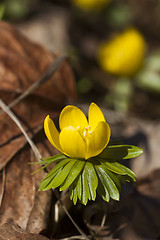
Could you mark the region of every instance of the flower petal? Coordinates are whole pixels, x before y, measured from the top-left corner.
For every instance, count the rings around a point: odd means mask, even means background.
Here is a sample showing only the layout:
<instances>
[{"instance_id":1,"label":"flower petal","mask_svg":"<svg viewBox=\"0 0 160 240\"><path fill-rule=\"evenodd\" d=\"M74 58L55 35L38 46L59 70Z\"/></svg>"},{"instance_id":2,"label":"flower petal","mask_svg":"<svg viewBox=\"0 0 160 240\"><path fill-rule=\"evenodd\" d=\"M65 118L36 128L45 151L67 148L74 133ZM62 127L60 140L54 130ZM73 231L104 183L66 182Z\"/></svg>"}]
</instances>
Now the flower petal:
<instances>
[{"instance_id":1,"label":"flower petal","mask_svg":"<svg viewBox=\"0 0 160 240\"><path fill-rule=\"evenodd\" d=\"M105 148L109 141L111 132L110 129L109 125L106 122L102 121L100 122L99 122L97 126L93 131L88 137L87 142L87 150L86 159L90 158L91 157L96 156L100 153L101 153L104 148Z\"/></svg>"},{"instance_id":2,"label":"flower petal","mask_svg":"<svg viewBox=\"0 0 160 240\"><path fill-rule=\"evenodd\" d=\"M61 147L66 154L72 158L85 158L86 150L86 144L84 140L82 138L80 134L74 127L70 126L65 128L61 131L59 139Z\"/></svg>"},{"instance_id":3,"label":"flower petal","mask_svg":"<svg viewBox=\"0 0 160 240\"><path fill-rule=\"evenodd\" d=\"M75 128L80 126L82 127L86 127L88 126L88 122L85 115L84 114L80 109L74 106L70 105L68 106L66 106L62 111L59 118L59 125L61 130L66 127L73 126Z\"/></svg>"},{"instance_id":4,"label":"flower petal","mask_svg":"<svg viewBox=\"0 0 160 240\"><path fill-rule=\"evenodd\" d=\"M105 118L102 112L98 106L94 103L90 103L92 104L90 105L88 114L89 124L93 130L95 128L99 122L104 121L105 123Z\"/></svg>"},{"instance_id":5,"label":"flower petal","mask_svg":"<svg viewBox=\"0 0 160 240\"><path fill-rule=\"evenodd\" d=\"M49 115L45 118L44 123L44 130L47 137L51 144L61 152L62 152L61 145L60 147L59 140L59 133L55 126L54 122L50 119Z\"/></svg>"}]
</instances>

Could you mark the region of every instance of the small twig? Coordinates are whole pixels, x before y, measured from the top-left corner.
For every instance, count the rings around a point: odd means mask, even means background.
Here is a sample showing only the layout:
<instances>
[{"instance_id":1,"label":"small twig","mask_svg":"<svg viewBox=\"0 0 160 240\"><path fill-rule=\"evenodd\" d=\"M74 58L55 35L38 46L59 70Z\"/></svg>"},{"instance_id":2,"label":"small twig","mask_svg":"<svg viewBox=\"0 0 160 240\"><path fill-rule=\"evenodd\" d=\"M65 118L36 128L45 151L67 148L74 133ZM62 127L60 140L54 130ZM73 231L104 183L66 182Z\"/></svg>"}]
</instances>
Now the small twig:
<instances>
[{"instance_id":1,"label":"small twig","mask_svg":"<svg viewBox=\"0 0 160 240\"><path fill-rule=\"evenodd\" d=\"M8 114L13 121L14 121L21 131L25 137L30 146L35 154L35 155L39 161L42 157L38 149L37 148L34 143L26 132L25 130L16 116L6 104L0 99L0 106L4 112ZM87 236L79 227L75 222L69 213L61 200L60 196L57 190L55 188L54 192L56 196L63 208L66 214L74 225L79 232L86 240L90 240Z\"/></svg>"},{"instance_id":2,"label":"small twig","mask_svg":"<svg viewBox=\"0 0 160 240\"><path fill-rule=\"evenodd\" d=\"M57 190L58 189L54 189L55 196L56 196L64 210L66 214L69 218L73 224L82 236L84 239L89 240L91 239L88 237L87 236L79 227L73 219L69 213L61 200L61 199Z\"/></svg>"},{"instance_id":3,"label":"small twig","mask_svg":"<svg viewBox=\"0 0 160 240\"><path fill-rule=\"evenodd\" d=\"M78 240L82 240L86 239L82 236L73 236L69 237L60 239L57 240L76 240L76 239Z\"/></svg>"},{"instance_id":4,"label":"small twig","mask_svg":"<svg viewBox=\"0 0 160 240\"><path fill-rule=\"evenodd\" d=\"M107 215L106 212L103 216L101 224L100 228L101 226L101 230L103 228L106 220Z\"/></svg>"},{"instance_id":5,"label":"small twig","mask_svg":"<svg viewBox=\"0 0 160 240\"><path fill-rule=\"evenodd\" d=\"M1 172L2 176L2 185L0 199L0 207L1 207L4 194L5 182L6 172L5 168L3 169L2 170L2 174Z\"/></svg>"},{"instance_id":6,"label":"small twig","mask_svg":"<svg viewBox=\"0 0 160 240\"><path fill-rule=\"evenodd\" d=\"M52 63L49 67L48 71L45 74L40 80L33 83L28 89L12 102L7 106L10 108L11 108L15 106L16 105L30 94L33 92L40 86L45 82L51 78L58 69L66 57L65 56L61 56L54 61ZM0 116L3 112L4 111L0 111Z\"/></svg>"},{"instance_id":7,"label":"small twig","mask_svg":"<svg viewBox=\"0 0 160 240\"><path fill-rule=\"evenodd\" d=\"M14 121L21 131L25 137L27 141L31 147L36 156L38 160L39 161L42 157L37 148L29 136L26 132L25 130L16 116L4 102L0 99L0 106L4 112L8 114L13 121Z\"/></svg>"},{"instance_id":8,"label":"small twig","mask_svg":"<svg viewBox=\"0 0 160 240\"><path fill-rule=\"evenodd\" d=\"M94 238L97 237L100 232L101 232L104 227L107 215L107 213L104 213L100 226L98 230L92 234L93 239Z\"/></svg>"}]
</instances>

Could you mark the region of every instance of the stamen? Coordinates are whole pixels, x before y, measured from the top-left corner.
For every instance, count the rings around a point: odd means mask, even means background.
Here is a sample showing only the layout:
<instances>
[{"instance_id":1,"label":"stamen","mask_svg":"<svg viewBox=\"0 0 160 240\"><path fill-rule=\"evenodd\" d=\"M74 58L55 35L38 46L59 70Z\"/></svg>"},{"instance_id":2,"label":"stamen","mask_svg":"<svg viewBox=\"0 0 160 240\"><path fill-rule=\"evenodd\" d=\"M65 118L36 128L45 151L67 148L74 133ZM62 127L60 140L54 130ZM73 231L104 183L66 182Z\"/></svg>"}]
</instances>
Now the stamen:
<instances>
[{"instance_id":1,"label":"stamen","mask_svg":"<svg viewBox=\"0 0 160 240\"><path fill-rule=\"evenodd\" d=\"M86 127L82 128L79 126L77 126L76 129L78 130L82 137L84 141L86 141L89 133L90 134L93 132L88 130L91 129L91 126Z\"/></svg>"}]
</instances>

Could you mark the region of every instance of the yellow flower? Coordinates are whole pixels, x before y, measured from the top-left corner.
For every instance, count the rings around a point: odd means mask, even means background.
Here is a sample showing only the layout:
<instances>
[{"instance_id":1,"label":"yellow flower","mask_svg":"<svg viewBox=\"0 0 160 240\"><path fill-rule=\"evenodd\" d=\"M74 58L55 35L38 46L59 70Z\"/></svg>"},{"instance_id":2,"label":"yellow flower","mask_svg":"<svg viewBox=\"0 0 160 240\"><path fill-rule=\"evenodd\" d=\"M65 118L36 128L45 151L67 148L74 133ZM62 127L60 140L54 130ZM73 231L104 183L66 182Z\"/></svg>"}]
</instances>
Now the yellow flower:
<instances>
[{"instance_id":1,"label":"yellow flower","mask_svg":"<svg viewBox=\"0 0 160 240\"><path fill-rule=\"evenodd\" d=\"M80 8L85 11L89 11L91 10L98 11L100 10L107 5L110 1L111 0L72 0L73 3Z\"/></svg>"},{"instance_id":2,"label":"yellow flower","mask_svg":"<svg viewBox=\"0 0 160 240\"><path fill-rule=\"evenodd\" d=\"M131 28L116 36L113 39L106 43L103 43L100 47L98 53L98 57L99 63L103 70L104 70L112 74L120 76L131 76L137 73L140 69L142 67L146 51L146 44L144 39L140 32L139 32L135 29Z\"/></svg>"},{"instance_id":3,"label":"yellow flower","mask_svg":"<svg viewBox=\"0 0 160 240\"><path fill-rule=\"evenodd\" d=\"M110 138L110 127L106 122L103 114L99 107L95 103L91 103L90 108L89 106L88 120L82 111L78 108L74 106L70 105L66 106L62 111L60 115L59 120L60 134L55 126L54 122L51 120L49 116L45 117L44 126L45 133L47 137L51 144L61 152L68 156L72 158L88 159L101 153L108 143Z\"/></svg>"}]
</instances>

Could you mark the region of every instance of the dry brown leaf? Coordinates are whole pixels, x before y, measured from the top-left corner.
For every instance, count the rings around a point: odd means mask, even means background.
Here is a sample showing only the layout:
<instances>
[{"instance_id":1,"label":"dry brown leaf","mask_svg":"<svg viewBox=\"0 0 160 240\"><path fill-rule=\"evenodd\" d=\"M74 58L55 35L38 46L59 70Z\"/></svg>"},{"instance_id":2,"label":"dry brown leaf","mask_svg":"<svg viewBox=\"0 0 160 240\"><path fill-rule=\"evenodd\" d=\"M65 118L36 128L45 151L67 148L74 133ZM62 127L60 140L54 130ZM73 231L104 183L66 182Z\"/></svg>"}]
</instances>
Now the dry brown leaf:
<instances>
[{"instance_id":1,"label":"dry brown leaf","mask_svg":"<svg viewBox=\"0 0 160 240\"><path fill-rule=\"evenodd\" d=\"M25 229L26 227L31 210L34 203L34 199L35 191L34 180L32 176L31 178L31 167L28 163L28 159L30 159L30 154L31 154L29 149L25 149L19 154L15 156L11 162L7 165L6 170L6 174L5 189L2 203L0 211L0 224L2 224L6 222L14 222L18 224L23 228Z\"/></svg>"},{"instance_id":2,"label":"dry brown leaf","mask_svg":"<svg viewBox=\"0 0 160 240\"><path fill-rule=\"evenodd\" d=\"M24 92L30 85L39 80L49 67L50 65L56 58L43 47L39 44L33 43L28 40L22 35L8 24L1 21L0 24L0 36L1 34L0 43L0 97L7 103L9 103L15 99L19 94ZM23 122L27 131L29 131L33 134L42 123L45 116L50 113L56 116L64 104L65 104L71 99L75 99L75 86L72 72L68 64L65 61L53 77L50 78L48 82L44 83L37 91L15 107L14 111ZM1 135L0 144L1 147L0 152L2 167L4 166L17 151L17 150L23 146L23 140L17 140L21 134L18 128L15 128L15 126L5 114L0 116L1 127L0 125L0 132L3 133L4 128L6 133ZM10 151L8 143L12 143Z\"/></svg>"},{"instance_id":3,"label":"dry brown leaf","mask_svg":"<svg viewBox=\"0 0 160 240\"><path fill-rule=\"evenodd\" d=\"M46 232L48 229L48 224L50 215L51 207L54 203L53 199L52 198L52 192L50 191L42 191L38 192L38 189L41 181L44 176L45 175L43 171L40 171L40 172L32 176L34 182L35 190L34 202L29 216L26 228L29 232L36 233L40 233L42 230ZM39 150L40 148L41 155L44 157L48 155L48 151L47 150L49 149L50 145L47 140L45 141L41 141L37 143L37 146ZM40 165L33 165L32 168L32 172L40 168ZM33 154L32 152L31 159L32 162L37 161L37 160Z\"/></svg>"},{"instance_id":4,"label":"dry brown leaf","mask_svg":"<svg viewBox=\"0 0 160 240\"><path fill-rule=\"evenodd\" d=\"M21 229L18 225L9 223L7 223L3 225L0 228L0 240L36 240L34 239L39 240L46 240L49 239L45 237L40 235L30 233L26 231Z\"/></svg>"},{"instance_id":5,"label":"dry brown leaf","mask_svg":"<svg viewBox=\"0 0 160 240\"><path fill-rule=\"evenodd\" d=\"M26 140L19 129L5 113L0 115L0 130L1 134L0 143L0 170L5 168L6 172L4 195L1 191L1 197L2 201L0 211L0 223L10 222L14 222L24 229L27 229L33 233L38 233L47 229L51 200L51 192L38 192L38 188L41 180L44 176L44 172L31 176L31 173L38 168L27 164L34 160L33 153L30 148L25 146ZM1 21L0 26L0 96L5 103L10 103L22 93L26 91L28 87L40 79L49 68L51 64L57 57L46 50L43 46L31 42L27 39L10 25ZM73 75L69 65L64 61L60 68L51 78L25 99L12 109L21 122L24 128L29 135L33 137L43 129L43 123L44 117L48 114L52 114L51 116L56 117L64 105L69 101L75 99L76 95ZM47 145L44 141L45 137L43 132L35 138L35 142L39 142L39 149L43 157L55 154L55 149L49 144ZM0 186L4 186L4 179L0 177Z\"/></svg>"},{"instance_id":6,"label":"dry brown leaf","mask_svg":"<svg viewBox=\"0 0 160 240\"><path fill-rule=\"evenodd\" d=\"M5 181L6 173L5 169L3 169L0 174L0 206L1 206L3 198L4 191L5 185Z\"/></svg>"},{"instance_id":7,"label":"dry brown leaf","mask_svg":"<svg viewBox=\"0 0 160 240\"><path fill-rule=\"evenodd\" d=\"M2 21L0 23L0 32L1 36L0 43L0 60L1 64L0 73L0 77L1 91L15 94L24 92L32 83L40 79L47 70L49 66L56 58L56 56L50 53L42 46L36 43L31 42L21 34L17 31L10 25ZM60 104L61 103L63 104L66 99L70 96L72 98L75 94L74 84L72 72L68 64L64 63L61 67L59 71L47 82L41 88L37 90L35 94L42 97L55 101Z\"/></svg>"}]
</instances>

